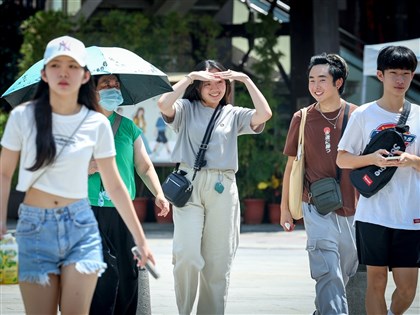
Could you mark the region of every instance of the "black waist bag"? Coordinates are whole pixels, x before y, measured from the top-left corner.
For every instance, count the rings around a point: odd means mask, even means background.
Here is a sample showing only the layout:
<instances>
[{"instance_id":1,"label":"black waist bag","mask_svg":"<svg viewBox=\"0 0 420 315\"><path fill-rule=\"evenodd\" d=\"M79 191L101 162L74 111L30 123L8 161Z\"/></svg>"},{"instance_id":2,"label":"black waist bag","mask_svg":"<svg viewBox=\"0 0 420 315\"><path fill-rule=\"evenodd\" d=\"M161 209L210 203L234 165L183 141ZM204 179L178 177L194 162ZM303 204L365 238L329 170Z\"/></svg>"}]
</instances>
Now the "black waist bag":
<instances>
[{"instance_id":1,"label":"black waist bag","mask_svg":"<svg viewBox=\"0 0 420 315\"><path fill-rule=\"evenodd\" d=\"M311 184L310 189L310 193L311 201L315 206L319 214L325 215L329 213L338 209L342 208L343 204L340 186L336 179L331 177L327 177L319 180Z\"/></svg>"},{"instance_id":2,"label":"black waist bag","mask_svg":"<svg viewBox=\"0 0 420 315\"><path fill-rule=\"evenodd\" d=\"M189 179L185 177L186 174L187 173L181 170L171 172L162 185L162 189L167 200L174 205L178 207L183 207L189 199L191 195L193 190L193 186Z\"/></svg>"},{"instance_id":3,"label":"black waist bag","mask_svg":"<svg viewBox=\"0 0 420 315\"><path fill-rule=\"evenodd\" d=\"M379 167L375 165L371 165L352 170L350 174L350 178L353 185L360 193L364 197L369 198L375 194L389 182L397 169L397 167ZM372 138L361 155L371 154L379 149L386 149L390 154L391 157L396 150L405 151L406 147L402 134L403 132L408 131L409 127L405 126L403 127L390 128L381 131Z\"/></svg>"}]
</instances>

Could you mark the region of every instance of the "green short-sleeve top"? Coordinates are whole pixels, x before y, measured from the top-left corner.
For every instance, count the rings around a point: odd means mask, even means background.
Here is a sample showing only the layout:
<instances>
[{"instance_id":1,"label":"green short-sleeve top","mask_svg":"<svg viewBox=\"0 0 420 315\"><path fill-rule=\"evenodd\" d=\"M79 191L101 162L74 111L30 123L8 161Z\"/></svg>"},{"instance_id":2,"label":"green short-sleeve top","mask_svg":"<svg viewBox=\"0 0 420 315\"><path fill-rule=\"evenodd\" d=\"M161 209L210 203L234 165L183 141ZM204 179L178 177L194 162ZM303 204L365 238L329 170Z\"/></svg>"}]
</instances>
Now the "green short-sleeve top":
<instances>
[{"instance_id":1,"label":"green short-sleeve top","mask_svg":"<svg viewBox=\"0 0 420 315\"><path fill-rule=\"evenodd\" d=\"M134 151L134 143L141 134L142 133L141 129L137 127L133 121L123 116L115 137L116 161L117 166L123 181L125 184L132 200L135 198L136 189L135 182ZM88 185L88 196L91 206L99 206L98 200L100 191L103 190L99 173L96 173L89 176ZM108 207L115 207L111 200L104 199L104 204L101 206ZM114 123L117 113L114 113L108 117L111 125Z\"/></svg>"}]
</instances>

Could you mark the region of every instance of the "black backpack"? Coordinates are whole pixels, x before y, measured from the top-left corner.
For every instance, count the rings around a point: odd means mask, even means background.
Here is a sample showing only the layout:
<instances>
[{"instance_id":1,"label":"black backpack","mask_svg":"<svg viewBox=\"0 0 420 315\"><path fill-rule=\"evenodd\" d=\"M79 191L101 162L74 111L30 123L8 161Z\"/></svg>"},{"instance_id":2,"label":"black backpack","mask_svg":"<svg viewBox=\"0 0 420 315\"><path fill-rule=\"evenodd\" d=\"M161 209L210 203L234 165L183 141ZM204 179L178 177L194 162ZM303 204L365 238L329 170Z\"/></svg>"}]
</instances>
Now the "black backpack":
<instances>
[{"instance_id":1,"label":"black backpack","mask_svg":"<svg viewBox=\"0 0 420 315\"><path fill-rule=\"evenodd\" d=\"M369 165L364 167L352 170L350 174L350 178L353 185L360 193L364 197L369 198L375 194L389 182L396 171L398 167L379 167L375 165ZM409 126L405 125L411 109L411 105L407 100L404 104L403 111L398 122L396 127L383 130L373 136L361 155L366 155L374 152L380 149L385 149L391 153L396 150L405 151L406 147L403 136L404 133L409 131Z\"/></svg>"}]
</instances>

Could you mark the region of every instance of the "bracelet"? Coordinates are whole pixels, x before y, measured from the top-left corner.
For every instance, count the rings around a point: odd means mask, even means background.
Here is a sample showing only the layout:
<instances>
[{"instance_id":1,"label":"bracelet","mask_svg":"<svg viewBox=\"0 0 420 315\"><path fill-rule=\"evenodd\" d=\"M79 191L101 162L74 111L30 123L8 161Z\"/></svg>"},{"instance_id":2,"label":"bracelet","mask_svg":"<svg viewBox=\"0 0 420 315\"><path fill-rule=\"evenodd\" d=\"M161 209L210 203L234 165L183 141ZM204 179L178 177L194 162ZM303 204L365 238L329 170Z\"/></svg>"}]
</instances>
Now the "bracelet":
<instances>
[{"instance_id":1,"label":"bracelet","mask_svg":"<svg viewBox=\"0 0 420 315\"><path fill-rule=\"evenodd\" d=\"M188 75L186 75L184 76L190 80L190 84L189 85L193 84L194 80Z\"/></svg>"}]
</instances>

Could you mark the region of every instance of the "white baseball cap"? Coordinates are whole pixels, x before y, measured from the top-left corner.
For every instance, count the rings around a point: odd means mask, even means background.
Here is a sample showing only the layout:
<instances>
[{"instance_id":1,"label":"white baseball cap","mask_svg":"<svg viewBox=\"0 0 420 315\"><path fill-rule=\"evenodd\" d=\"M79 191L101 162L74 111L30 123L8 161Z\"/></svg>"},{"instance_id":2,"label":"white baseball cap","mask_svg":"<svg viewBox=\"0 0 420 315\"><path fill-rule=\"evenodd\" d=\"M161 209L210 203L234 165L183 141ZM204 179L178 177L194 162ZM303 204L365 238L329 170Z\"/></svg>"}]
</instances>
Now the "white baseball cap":
<instances>
[{"instance_id":1,"label":"white baseball cap","mask_svg":"<svg viewBox=\"0 0 420 315\"><path fill-rule=\"evenodd\" d=\"M87 53L86 52L85 46L81 41L69 36L64 36L53 39L49 42L44 53L44 66L48 63L53 59L59 56L68 56L72 58L82 67L86 66Z\"/></svg>"}]
</instances>

